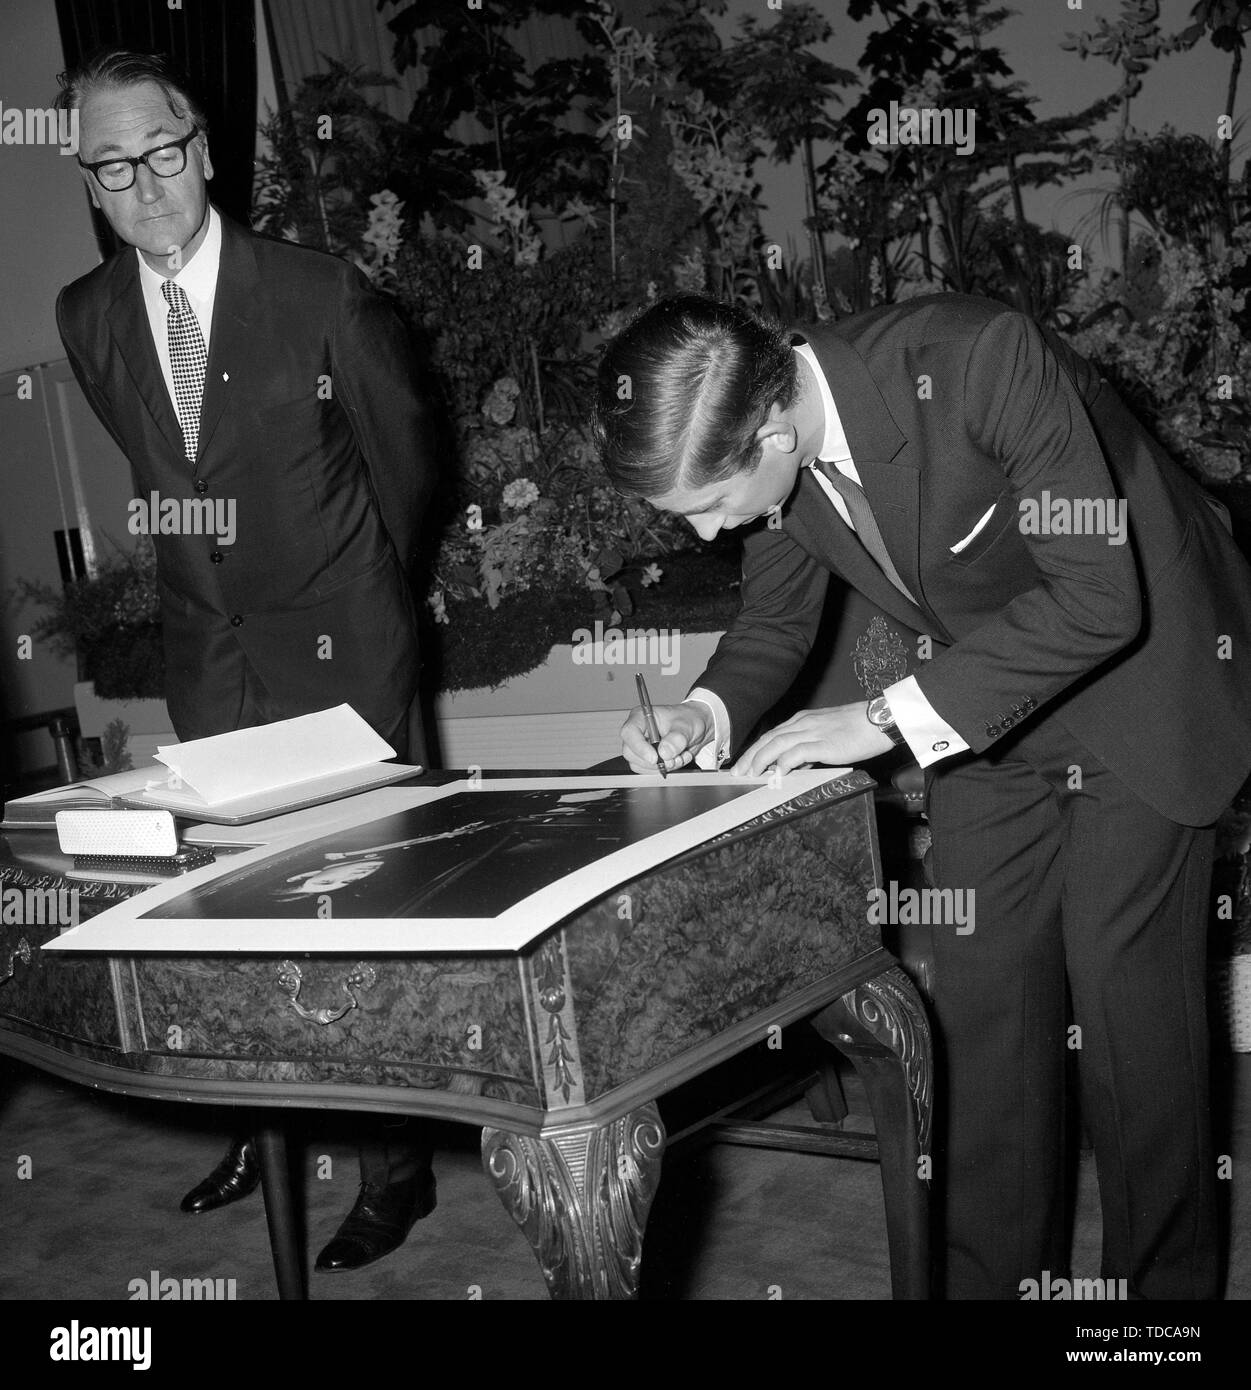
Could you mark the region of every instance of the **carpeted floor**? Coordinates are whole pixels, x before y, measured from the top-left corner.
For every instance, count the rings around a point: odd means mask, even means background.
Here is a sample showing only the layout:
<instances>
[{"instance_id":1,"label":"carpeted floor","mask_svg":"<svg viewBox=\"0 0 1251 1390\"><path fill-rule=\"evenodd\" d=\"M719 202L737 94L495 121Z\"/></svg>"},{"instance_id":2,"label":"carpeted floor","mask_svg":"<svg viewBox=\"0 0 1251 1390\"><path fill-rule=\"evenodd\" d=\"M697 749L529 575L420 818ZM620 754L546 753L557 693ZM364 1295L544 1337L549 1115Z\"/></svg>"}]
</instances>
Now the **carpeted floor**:
<instances>
[{"instance_id":1,"label":"carpeted floor","mask_svg":"<svg viewBox=\"0 0 1251 1390\"><path fill-rule=\"evenodd\" d=\"M232 1280L239 1301L276 1298L260 1194L205 1217L185 1217L176 1210L182 1193L212 1167L225 1147L229 1116L195 1107L133 1101L86 1090L0 1057L0 1299L128 1299L132 1281L171 1277ZM889 1297L889 1274L879 1174L874 1164L721 1145L669 1155L648 1229L642 1296L657 1299L883 1299ZM310 1277L312 1299L390 1300L467 1298L544 1299L546 1291L529 1247L487 1185L481 1170L475 1130L442 1125L437 1163L440 1203L397 1253L358 1274ZM1222 1184L1231 1246L1226 1298L1251 1299L1251 1053L1223 1059L1221 1090L1228 1099L1220 1138L1234 1158L1234 1180ZM358 1179L349 1117L305 1111L302 1153L309 1264L352 1203ZM1100 1226L1093 1159L1079 1166L1073 1273L1097 1276ZM846 1086L853 1110L863 1111L863 1095L852 1076ZM799 1123L812 1123L802 1106L785 1113Z\"/></svg>"}]
</instances>

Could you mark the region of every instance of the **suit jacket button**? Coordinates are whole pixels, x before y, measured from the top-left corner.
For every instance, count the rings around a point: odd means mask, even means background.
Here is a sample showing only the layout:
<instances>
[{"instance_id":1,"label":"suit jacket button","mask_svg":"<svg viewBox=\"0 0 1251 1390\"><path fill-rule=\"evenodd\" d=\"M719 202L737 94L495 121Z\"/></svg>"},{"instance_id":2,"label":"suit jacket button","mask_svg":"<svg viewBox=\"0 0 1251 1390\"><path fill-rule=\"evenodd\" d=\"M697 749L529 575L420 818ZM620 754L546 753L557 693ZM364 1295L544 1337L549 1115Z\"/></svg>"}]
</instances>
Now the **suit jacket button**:
<instances>
[{"instance_id":1,"label":"suit jacket button","mask_svg":"<svg viewBox=\"0 0 1251 1390\"><path fill-rule=\"evenodd\" d=\"M996 738L1002 731L1001 727L997 725L987 725L985 732L989 738Z\"/></svg>"},{"instance_id":2,"label":"suit jacket button","mask_svg":"<svg viewBox=\"0 0 1251 1390\"><path fill-rule=\"evenodd\" d=\"M219 550L213 550L209 557L212 564L220 564L225 559L223 552Z\"/></svg>"},{"instance_id":3,"label":"suit jacket button","mask_svg":"<svg viewBox=\"0 0 1251 1390\"><path fill-rule=\"evenodd\" d=\"M208 486L206 482L201 479L197 479L194 485L194 489L197 494L203 494L207 492Z\"/></svg>"},{"instance_id":4,"label":"suit jacket button","mask_svg":"<svg viewBox=\"0 0 1251 1390\"><path fill-rule=\"evenodd\" d=\"M238 614L235 614L230 617L230 622L233 627L237 627L242 626L244 620L242 616Z\"/></svg>"}]
</instances>

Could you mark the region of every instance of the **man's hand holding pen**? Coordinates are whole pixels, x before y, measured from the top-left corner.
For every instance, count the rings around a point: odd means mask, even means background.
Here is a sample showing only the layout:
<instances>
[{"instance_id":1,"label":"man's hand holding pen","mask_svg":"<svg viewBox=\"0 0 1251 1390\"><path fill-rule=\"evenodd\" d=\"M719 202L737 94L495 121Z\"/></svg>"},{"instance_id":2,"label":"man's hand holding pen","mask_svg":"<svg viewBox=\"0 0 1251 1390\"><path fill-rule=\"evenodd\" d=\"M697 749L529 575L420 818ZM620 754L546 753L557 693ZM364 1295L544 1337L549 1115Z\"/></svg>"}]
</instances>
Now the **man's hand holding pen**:
<instances>
[{"instance_id":1,"label":"man's hand holding pen","mask_svg":"<svg viewBox=\"0 0 1251 1390\"><path fill-rule=\"evenodd\" d=\"M714 735L712 720L707 706L697 702L687 702L676 705L661 705L652 707L660 744L656 749L648 742L646 717L642 706L633 709L621 729L623 755L635 773L655 774L661 765L668 772L689 764L699 749Z\"/></svg>"}]
</instances>

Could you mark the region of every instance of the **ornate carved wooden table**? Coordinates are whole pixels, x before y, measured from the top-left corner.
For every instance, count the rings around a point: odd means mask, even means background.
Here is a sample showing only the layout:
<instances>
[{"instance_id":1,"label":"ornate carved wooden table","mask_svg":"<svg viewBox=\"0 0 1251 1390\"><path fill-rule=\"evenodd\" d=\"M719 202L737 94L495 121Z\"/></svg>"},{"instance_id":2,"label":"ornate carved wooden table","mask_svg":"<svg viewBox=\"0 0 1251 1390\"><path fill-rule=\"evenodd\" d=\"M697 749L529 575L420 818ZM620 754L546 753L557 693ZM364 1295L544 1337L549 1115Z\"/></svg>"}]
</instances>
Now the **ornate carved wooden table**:
<instances>
[{"instance_id":1,"label":"ornate carved wooden table","mask_svg":"<svg viewBox=\"0 0 1251 1390\"><path fill-rule=\"evenodd\" d=\"M369 957L71 956L39 950L58 928L0 925L0 1051L71 1080L121 1093L185 1101L261 1107L267 1113L258 1126L270 1234L283 1297L302 1296L279 1111L287 1106L429 1115L480 1125L485 1173L532 1246L554 1298L630 1298L637 1290L645 1223L660 1174L665 1135L656 1098L759 1041L772 1028L809 1018L820 1035L852 1058L866 1085L877 1126L895 1298L929 1296L928 1188L921 1159L930 1150L931 1058L928 1027L916 993L867 920L867 892L880 881L871 778L858 770L612 890L519 954ZM27 831L9 836L7 882L49 883L47 846Z\"/></svg>"}]
</instances>

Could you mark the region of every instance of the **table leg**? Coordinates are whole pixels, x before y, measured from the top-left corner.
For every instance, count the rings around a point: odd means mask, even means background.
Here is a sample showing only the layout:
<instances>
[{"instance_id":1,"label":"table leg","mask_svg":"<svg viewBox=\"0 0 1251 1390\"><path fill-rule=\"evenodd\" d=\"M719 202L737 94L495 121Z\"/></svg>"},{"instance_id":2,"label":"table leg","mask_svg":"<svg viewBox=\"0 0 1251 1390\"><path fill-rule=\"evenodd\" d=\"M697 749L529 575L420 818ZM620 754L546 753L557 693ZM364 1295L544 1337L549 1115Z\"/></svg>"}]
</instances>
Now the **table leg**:
<instances>
[{"instance_id":1,"label":"table leg","mask_svg":"<svg viewBox=\"0 0 1251 1390\"><path fill-rule=\"evenodd\" d=\"M930 1295L930 1190L932 1102L932 1047L930 1029L914 984L895 966L842 996L810 1021L819 1034L851 1059L865 1086L875 1123L885 1204L893 1297L897 1299L927 1299Z\"/></svg>"},{"instance_id":2,"label":"table leg","mask_svg":"<svg viewBox=\"0 0 1251 1390\"><path fill-rule=\"evenodd\" d=\"M644 1229L659 1180L665 1133L656 1105L650 1103L602 1127L582 1126L541 1139L485 1128L482 1138L483 1165L500 1198L532 1246L553 1299L632 1299L637 1298Z\"/></svg>"},{"instance_id":3,"label":"table leg","mask_svg":"<svg viewBox=\"0 0 1251 1390\"><path fill-rule=\"evenodd\" d=\"M268 1119L254 1130L261 1173L261 1182L272 1253L280 1300L302 1300L306 1297L303 1271L291 1193L285 1128L280 1118Z\"/></svg>"}]
</instances>

